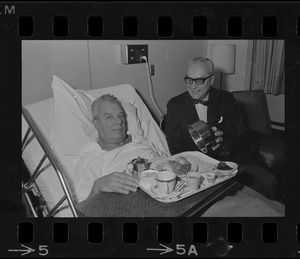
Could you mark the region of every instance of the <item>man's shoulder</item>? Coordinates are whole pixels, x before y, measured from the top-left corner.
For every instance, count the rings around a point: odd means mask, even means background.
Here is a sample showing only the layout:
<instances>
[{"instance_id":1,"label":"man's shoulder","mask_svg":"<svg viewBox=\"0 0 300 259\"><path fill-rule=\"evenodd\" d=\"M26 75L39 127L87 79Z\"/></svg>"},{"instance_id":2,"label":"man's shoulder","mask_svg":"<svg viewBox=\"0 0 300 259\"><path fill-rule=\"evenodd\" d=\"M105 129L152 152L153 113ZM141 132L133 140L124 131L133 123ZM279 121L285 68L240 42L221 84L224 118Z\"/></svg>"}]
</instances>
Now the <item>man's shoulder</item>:
<instances>
[{"instance_id":1,"label":"man's shoulder","mask_svg":"<svg viewBox=\"0 0 300 259\"><path fill-rule=\"evenodd\" d=\"M187 98L188 92L186 91L172 98L167 102L170 104L181 103Z\"/></svg>"},{"instance_id":2,"label":"man's shoulder","mask_svg":"<svg viewBox=\"0 0 300 259\"><path fill-rule=\"evenodd\" d=\"M233 96L232 93L231 93L227 91L214 88L212 88L210 93L214 98L214 99L218 100L222 100L224 101L228 100L232 100Z\"/></svg>"}]
</instances>

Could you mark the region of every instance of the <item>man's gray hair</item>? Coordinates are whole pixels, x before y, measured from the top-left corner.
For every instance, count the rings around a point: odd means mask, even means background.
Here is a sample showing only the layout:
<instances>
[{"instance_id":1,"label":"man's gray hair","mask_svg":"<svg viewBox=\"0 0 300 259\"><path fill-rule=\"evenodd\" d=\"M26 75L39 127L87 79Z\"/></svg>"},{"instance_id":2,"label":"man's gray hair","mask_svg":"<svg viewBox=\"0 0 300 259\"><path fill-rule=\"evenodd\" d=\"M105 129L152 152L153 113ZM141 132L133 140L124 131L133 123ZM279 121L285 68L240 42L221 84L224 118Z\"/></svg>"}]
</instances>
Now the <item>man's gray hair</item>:
<instances>
[{"instance_id":1,"label":"man's gray hair","mask_svg":"<svg viewBox=\"0 0 300 259\"><path fill-rule=\"evenodd\" d=\"M121 102L113 95L109 94L105 94L99 97L95 100L93 102L91 106L92 114L93 119L97 119L98 112L98 108L101 103L104 102L118 103L122 108Z\"/></svg>"},{"instance_id":2,"label":"man's gray hair","mask_svg":"<svg viewBox=\"0 0 300 259\"><path fill-rule=\"evenodd\" d=\"M196 57L189 61L187 68L188 69L189 69L191 65L199 63L206 63L209 69L209 73L211 74L214 73L214 65L213 61L208 58L198 57Z\"/></svg>"}]
</instances>

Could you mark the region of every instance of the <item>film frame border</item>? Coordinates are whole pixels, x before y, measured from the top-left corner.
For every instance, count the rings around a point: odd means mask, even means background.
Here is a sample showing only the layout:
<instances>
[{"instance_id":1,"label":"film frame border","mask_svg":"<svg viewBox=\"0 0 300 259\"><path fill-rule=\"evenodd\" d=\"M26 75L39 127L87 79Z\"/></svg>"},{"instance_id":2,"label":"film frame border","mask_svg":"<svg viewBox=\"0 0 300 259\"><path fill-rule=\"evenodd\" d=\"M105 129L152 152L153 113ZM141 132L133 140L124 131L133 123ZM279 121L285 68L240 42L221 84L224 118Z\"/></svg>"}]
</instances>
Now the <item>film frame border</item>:
<instances>
[{"instance_id":1,"label":"film frame border","mask_svg":"<svg viewBox=\"0 0 300 259\"><path fill-rule=\"evenodd\" d=\"M3 4L4 8L0 17L4 39L0 46L8 50L0 56L3 56L1 67L6 67L1 74L4 92L13 98L16 93L21 96L21 40L86 39L120 39L124 40L139 39L145 40L162 39L192 39L284 39L286 43L286 130L287 158L289 162L288 170L295 173L299 164L295 156L297 149L297 141L292 141L298 129L297 113L300 107L297 102L299 77L296 71L299 66L299 54L295 51L299 45L299 21L300 11L299 4L289 3L244 3L242 7L237 3L161 3L148 4L142 3L91 3L20 3L8 2ZM285 218L255 218L255 227L251 218L202 218L198 219L156 218L145 218L141 219L129 218L100 219L95 218L81 219L47 219L45 223L43 219L24 218L16 216L5 218L0 224L2 231L1 237L5 248L16 247L18 243L17 230L19 223L32 222L34 227L34 240L27 246L34 246L36 251L45 243L52 247L50 256L58 256L62 253L67 256L79 256L84 252L90 251L89 256L109 255L118 256L117 252L122 251L123 256L132 256L132 250L139 256L145 254L145 244L150 247L158 247L157 237L152 227L162 222L172 223L174 227L172 242L166 245L184 244L188 247L192 244L190 235L191 223L207 222L209 230L208 242L199 248L201 255L211 255L222 256L217 247L208 252L207 244L215 240L226 237L226 230L227 224L235 222L242 223L244 233L251 229L255 233L260 233L262 224L268 222L276 222L278 239L275 244L268 245L256 240L257 236L252 233L244 235L250 246L236 246L228 251L228 255L241 254L246 252L250 255L256 256L258 250L262 257L272 254L276 256L282 255L295 256L299 249L299 220L299 209L293 197L297 197L295 189L289 188L289 198L287 202ZM19 121L11 126L17 128L12 130L7 135L12 137L13 147L8 153L3 155L6 159L6 172L13 173L19 171L20 157L15 156L21 149L17 137L19 132L17 126L21 126ZM104 224L104 232L103 243L94 249L87 243L84 231L90 222L99 222ZM138 223L140 232L138 244L124 244L119 235L123 224L128 222ZM52 238L51 233L53 225L58 222L67 222L69 227L68 241L63 246L64 252L60 251L61 244L51 242ZM147 30L140 29L137 37L124 37L122 33L122 18L126 16L138 17L139 28L147 28ZM52 16L63 16L68 13L68 37L53 37L52 32ZM226 23L229 16L237 16L243 18L243 34L239 37L229 37L226 32ZM32 16L34 21L34 32L32 37L19 37L17 30L19 16ZM87 33L87 22L88 16L103 16L103 33L101 37L90 37ZM169 37L158 37L157 32L157 17L173 17L173 23L174 33ZM191 19L195 16L207 16L207 36L195 37L192 32ZM264 37L262 33L261 21L264 16L277 17L277 33L275 37ZM13 118L18 118L21 103L6 103L12 110ZM14 183L18 183L18 177L8 176ZM15 72L15 68L19 68L18 75L12 78L11 74ZM78 243L82 244L81 251L75 251ZM296 187L300 180L291 182L291 186ZM108 244L117 245L114 252ZM183 233L179 233L178 229L189 229ZM6 120L7 125L11 125L11 121ZM156 255L150 252L148 257ZM212 230L209 225L214 225ZM188 241L184 242L183 237Z\"/></svg>"}]
</instances>

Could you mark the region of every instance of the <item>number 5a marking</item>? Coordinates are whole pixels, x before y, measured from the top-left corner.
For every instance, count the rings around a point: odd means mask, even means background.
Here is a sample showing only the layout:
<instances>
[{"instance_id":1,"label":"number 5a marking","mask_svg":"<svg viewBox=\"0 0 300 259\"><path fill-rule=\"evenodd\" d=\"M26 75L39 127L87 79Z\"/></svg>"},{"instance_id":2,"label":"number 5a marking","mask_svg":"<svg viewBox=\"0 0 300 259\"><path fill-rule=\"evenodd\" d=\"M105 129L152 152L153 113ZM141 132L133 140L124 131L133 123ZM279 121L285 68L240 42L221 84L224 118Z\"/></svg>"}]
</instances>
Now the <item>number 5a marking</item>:
<instances>
[{"instance_id":1,"label":"number 5a marking","mask_svg":"<svg viewBox=\"0 0 300 259\"><path fill-rule=\"evenodd\" d=\"M39 255L44 256L46 256L49 252L47 248L48 248L48 245L40 245L39 248L39 252L40 250Z\"/></svg>"}]
</instances>

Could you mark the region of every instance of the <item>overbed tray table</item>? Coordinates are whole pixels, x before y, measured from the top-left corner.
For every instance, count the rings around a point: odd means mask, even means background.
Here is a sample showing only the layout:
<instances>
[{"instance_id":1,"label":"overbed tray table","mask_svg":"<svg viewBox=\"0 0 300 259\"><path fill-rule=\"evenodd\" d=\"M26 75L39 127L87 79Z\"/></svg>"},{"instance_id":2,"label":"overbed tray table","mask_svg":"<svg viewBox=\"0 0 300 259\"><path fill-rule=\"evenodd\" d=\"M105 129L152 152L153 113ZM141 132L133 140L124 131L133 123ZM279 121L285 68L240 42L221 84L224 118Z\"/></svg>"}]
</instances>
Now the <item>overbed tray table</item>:
<instances>
[{"instance_id":1,"label":"overbed tray table","mask_svg":"<svg viewBox=\"0 0 300 259\"><path fill-rule=\"evenodd\" d=\"M131 193L127 195L115 193L101 193L95 196L77 204L76 208L79 216L90 217L180 217L201 216L212 204L228 195L232 195L244 186L236 180L236 176L226 181L221 183L187 198L173 203L163 203L156 200L149 196L149 195L139 188L136 193Z\"/></svg>"}]
</instances>

